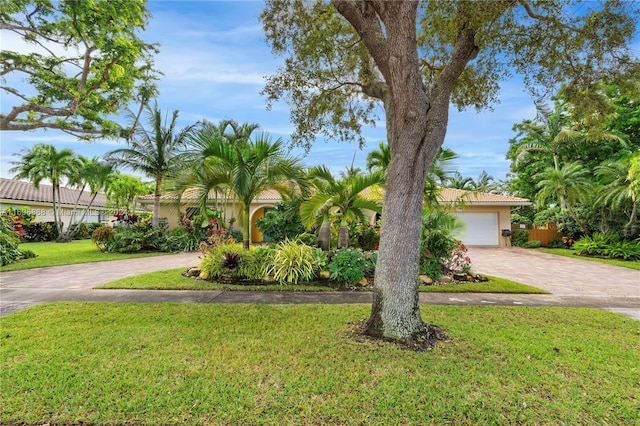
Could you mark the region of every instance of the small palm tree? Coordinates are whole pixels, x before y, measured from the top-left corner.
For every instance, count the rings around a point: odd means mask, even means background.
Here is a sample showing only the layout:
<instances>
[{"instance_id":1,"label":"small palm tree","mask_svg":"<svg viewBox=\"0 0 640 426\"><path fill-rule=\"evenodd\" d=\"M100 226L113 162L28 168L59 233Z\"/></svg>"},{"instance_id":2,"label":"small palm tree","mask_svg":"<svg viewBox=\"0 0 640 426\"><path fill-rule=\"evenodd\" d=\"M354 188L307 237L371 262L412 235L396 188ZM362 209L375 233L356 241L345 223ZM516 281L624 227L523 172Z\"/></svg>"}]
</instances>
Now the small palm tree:
<instances>
[{"instance_id":1,"label":"small palm tree","mask_svg":"<svg viewBox=\"0 0 640 426\"><path fill-rule=\"evenodd\" d=\"M165 118L155 102L153 107L149 106L145 107L148 128L138 125L129 143L129 147L111 151L105 155L109 161L118 166L124 166L141 173L155 180L154 199L153 226L159 226L159 208L163 181L167 174L172 170L178 169L181 163L180 150L185 147L188 135L193 132L195 125L188 126L180 130L176 130L177 110L173 112L170 121L165 114ZM135 120L133 113L129 112L130 119Z\"/></svg>"},{"instance_id":2,"label":"small palm tree","mask_svg":"<svg viewBox=\"0 0 640 426\"><path fill-rule=\"evenodd\" d=\"M36 189L43 180L49 180L52 185L52 200L54 219L58 232L59 237L63 235L62 223L60 217L60 212L58 204L61 184L65 181L69 182L73 180L77 170L81 167L81 163L78 157L72 150L68 149L57 150L54 146L46 144L37 144L30 149L24 150L19 161L11 163L16 166L10 170L19 179L29 179Z\"/></svg>"},{"instance_id":3,"label":"small palm tree","mask_svg":"<svg viewBox=\"0 0 640 426\"><path fill-rule=\"evenodd\" d=\"M317 225L318 220L322 221L319 241L324 250L328 249L329 212L333 209L341 212L341 222L338 237L338 247L347 247L349 239L348 230L348 221L356 219L365 220L365 209L380 213L381 208L378 202L366 199L361 194L366 188L382 183L383 179L380 171L365 175L358 175L337 180L333 176L328 168L322 166L312 168L309 172L309 176L315 189L315 194L310 198L302 202L300 212L303 223L309 230Z\"/></svg>"},{"instance_id":4,"label":"small palm tree","mask_svg":"<svg viewBox=\"0 0 640 426\"><path fill-rule=\"evenodd\" d=\"M633 159L631 156L615 161L606 163L596 169L596 175L602 179L603 185L598 198L602 203L609 206L613 209L617 209L630 202L631 204L631 211L629 215L629 220L625 225L623 229L623 234L626 238L632 235L633 227L637 220L638 210L638 205L640 201L640 196L633 191L630 169ZM636 154L635 157L640 158L640 154Z\"/></svg>"},{"instance_id":5,"label":"small palm tree","mask_svg":"<svg viewBox=\"0 0 640 426\"><path fill-rule=\"evenodd\" d=\"M537 121L527 120L513 127L522 134L527 134L529 142L522 144L516 154L516 161L522 161L529 153L537 152L549 155L553 158L553 164L556 171L560 170L560 149L564 144L575 143L582 139L594 142L602 142L615 141L625 144L624 140L614 133L601 132L596 134L588 135L571 128L570 117L567 104L563 103L557 104L552 111L547 105L537 104Z\"/></svg>"},{"instance_id":6,"label":"small palm tree","mask_svg":"<svg viewBox=\"0 0 640 426\"><path fill-rule=\"evenodd\" d=\"M540 205L544 205L548 199L554 199L559 202L562 210L567 210L579 226L583 232L586 232L585 226L574 213L573 208L583 196L587 194L591 186L591 182L589 178L589 171L578 162L573 162L563 166L558 170L552 167L547 168L538 176L540 179L537 185L538 190L537 201Z\"/></svg>"},{"instance_id":7,"label":"small palm tree","mask_svg":"<svg viewBox=\"0 0 640 426\"><path fill-rule=\"evenodd\" d=\"M290 196L297 191L301 191L305 186L302 163L298 158L289 156L285 150L282 139L273 140L267 133L261 133L252 140L248 140L258 126L252 125L239 125L234 122L227 122L223 128L231 128L231 133L220 132L211 126L205 126L190 137L194 148L190 153L193 168L183 178L182 187L186 187L191 183L198 183L206 206L206 196L210 189L218 187L228 189L240 203L241 210L240 218L242 225L244 247L248 250L250 241L250 205L259 194L270 189L278 191L283 197Z\"/></svg>"},{"instance_id":8,"label":"small palm tree","mask_svg":"<svg viewBox=\"0 0 640 426\"><path fill-rule=\"evenodd\" d=\"M91 198L88 204L83 207L82 214L76 223L82 223L99 192L104 192L113 176L113 166L96 158L88 159L82 156L78 156L79 166L76 170L75 168L73 177L70 179L69 184L75 186L78 190L78 194L75 201L72 216L75 219L82 195L87 188L90 190ZM70 221L65 232L61 235L61 239L66 240L71 240L73 236L73 230L72 225L74 221Z\"/></svg>"}]
</instances>

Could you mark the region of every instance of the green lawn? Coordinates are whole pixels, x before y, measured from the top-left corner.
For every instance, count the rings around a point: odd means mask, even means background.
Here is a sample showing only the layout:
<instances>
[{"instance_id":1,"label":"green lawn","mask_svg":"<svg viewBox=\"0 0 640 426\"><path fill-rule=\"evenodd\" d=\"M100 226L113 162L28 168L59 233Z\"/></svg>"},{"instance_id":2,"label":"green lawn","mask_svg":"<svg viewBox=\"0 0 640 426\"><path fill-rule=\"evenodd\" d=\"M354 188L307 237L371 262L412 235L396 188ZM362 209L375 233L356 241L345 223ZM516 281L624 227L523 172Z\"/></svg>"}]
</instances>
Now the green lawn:
<instances>
[{"instance_id":1,"label":"green lawn","mask_svg":"<svg viewBox=\"0 0 640 426\"><path fill-rule=\"evenodd\" d=\"M353 339L352 324L368 316L369 305L228 305L59 303L38 306L1 318L0 373L0 421L4 424L70 424L203 425L236 424L302 425L327 424L362 425L434 424L479 425L638 424L640 388L638 321L596 309L557 308L422 306L423 318L448 329L452 339L429 352L415 353L391 344Z\"/></svg>"},{"instance_id":2,"label":"green lawn","mask_svg":"<svg viewBox=\"0 0 640 426\"><path fill-rule=\"evenodd\" d=\"M221 284L184 277L182 274L186 268L173 269L155 272L120 279L95 287L103 289L150 289L173 290L209 290L284 291L336 291L338 286L329 284L323 285L288 285L282 286L278 284L262 285L243 285ZM463 292L488 293L544 294L548 292L534 287L495 277L489 277L490 281L485 283L451 284L419 287L421 292Z\"/></svg>"},{"instance_id":3,"label":"green lawn","mask_svg":"<svg viewBox=\"0 0 640 426\"><path fill-rule=\"evenodd\" d=\"M606 259L584 256L578 256L574 250L566 249L561 249L539 248L538 250L542 252L562 256L576 258L583 260L601 263L633 269L640 270L640 261L627 261L615 259Z\"/></svg>"},{"instance_id":4,"label":"green lawn","mask_svg":"<svg viewBox=\"0 0 640 426\"><path fill-rule=\"evenodd\" d=\"M66 243L50 242L26 243L20 244L20 249L30 250L36 253L39 257L21 260L16 263L11 264L0 267L0 271L10 271L52 266L125 259L145 257L161 255L165 255L168 253L135 253L131 254L109 253L100 252L94 244L89 240L77 240Z\"/></svg>"}]
</instances>

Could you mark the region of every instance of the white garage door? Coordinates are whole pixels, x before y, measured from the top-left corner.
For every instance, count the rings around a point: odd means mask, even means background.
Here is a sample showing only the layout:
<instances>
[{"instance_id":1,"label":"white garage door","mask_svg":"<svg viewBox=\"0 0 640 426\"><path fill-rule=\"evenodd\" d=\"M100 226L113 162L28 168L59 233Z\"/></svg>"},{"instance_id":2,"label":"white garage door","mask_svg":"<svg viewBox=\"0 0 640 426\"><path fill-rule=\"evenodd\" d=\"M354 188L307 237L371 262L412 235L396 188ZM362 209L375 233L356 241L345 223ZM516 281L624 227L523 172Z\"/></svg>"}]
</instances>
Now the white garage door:
<instances>
[{"instance_id":1,"label":"white garage door","mask_svg":"<svg viewBox=\"0 0 640 426\"><path fill-rule=\"evenodd\" d=\"M455 213L456 216L465 223L465 229L460 237L464 244L471 246L499 246L498 213L482 212L484 213Z\"/></svg>"}]
</instances>

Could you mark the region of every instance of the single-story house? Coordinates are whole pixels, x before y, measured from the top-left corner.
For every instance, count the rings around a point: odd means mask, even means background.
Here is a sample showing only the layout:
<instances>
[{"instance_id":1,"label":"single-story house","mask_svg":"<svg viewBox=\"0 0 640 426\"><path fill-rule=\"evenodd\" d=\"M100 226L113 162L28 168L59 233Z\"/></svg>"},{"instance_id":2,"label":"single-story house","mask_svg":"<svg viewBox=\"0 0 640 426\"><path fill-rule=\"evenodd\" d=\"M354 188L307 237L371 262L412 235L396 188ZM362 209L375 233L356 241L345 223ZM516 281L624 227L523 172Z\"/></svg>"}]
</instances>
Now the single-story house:
<instances>
[{"instance_id":1,"label":"single-story house","mask_svg":"<svg viewBox=\"0 0 640 426\"><path fill-rule=\"evenodd\" d=\"M35 222L54 222L52 190L52 185L42 184L36 189L31 182L4 178L0 178L0 211L4 211L9 207L19 210L26 207L36 216ZM82 216L83 210L90 202L92 195L88 192L65 187L61 187L58 201L61 209L61 219L65 226L79 221ZM84 219L84 223L99 222L104 223L108 221L106 201L106 194L98 193ZM74 207L79 194L78 211L74 212Z\"/></svg>"},{"instance_id":2,"label":"single-story house","mask_svg":"<svg viewBox=\"0 0 640 426\"><path fill-rule=\"evenodd\" d=\"M459 237L466 245L475 246L509 246L512 242L506 234L511 232L511 226L510 215L512 207L525 206L532 204L528 199L481 192L474 192L443 187L439 195L439 200L442 205L448 206L448 210L461 220L465 225L464 231ZM173 195L165 195L161 197L160 214L161 218L166 218L170 229L179 225L179 211L190 217L198 211L198 190L188 190L180 197ZM250 208L251 222L251 243L258 243L263 242L264 237L255 224L257 219L263 217L266 211L273 207L282 199L277 191L265 191L256 198ZM237 216L238 204L230 200L225 205L219 200L218 208L224 210L227 219ZM139 197L139 201L147 211L151 211L153 207L153 195ZM378 198L383 197L383 190L375 187L367 191L369 198ZM209 204L214 206L216 193L211 192L209 196ZM376 214L372 213L369 220L373 224L376 220ZM233 228L240 229L236 221Z\"/></svg>"},{"instance_id":3,"label":"single-story house","mask_svg":"<svg viewBox=\"0 0 640 426\"><path fill-rule=\"evenodd\" d=\"M162 196L160 200L160 218L166 220L169 230L179 226L180 213L184 214L187 218L191 218L199 213L199 191L195 189L188 189L180 196L176 194L167 194ZM256 225L257 219L264 217L265 212L274 207L283 199L276 190L268 190L259 194L253 201L250 208L251 226L251 243L260 243L264 241L264 236ZM237 218L239 213L240 203L230 198L225 201L222 194L211 191L208 195L208 205L223 211L227 226L230 220ZM149 195L138 197L138 204L146 211L153 211L154 195ZM241 225L236 219L233 224L233 229L241 231Z\"/></svg>"},{"instance_id":4,"label":"single-story house","mask_svg":"<svg viewBox=\"0 0 640 426\"><path fill-rule=\"evenodd\" d=\"M440 203L449 206L449 211L464 223L465 227L460 238L464 244L471 246L511 246L511 223L510 215L512 207L525 206L531 205L530 200L522 198L481 192L475 192L443 187L439 197Z\"/></svg>"}]
</instances>

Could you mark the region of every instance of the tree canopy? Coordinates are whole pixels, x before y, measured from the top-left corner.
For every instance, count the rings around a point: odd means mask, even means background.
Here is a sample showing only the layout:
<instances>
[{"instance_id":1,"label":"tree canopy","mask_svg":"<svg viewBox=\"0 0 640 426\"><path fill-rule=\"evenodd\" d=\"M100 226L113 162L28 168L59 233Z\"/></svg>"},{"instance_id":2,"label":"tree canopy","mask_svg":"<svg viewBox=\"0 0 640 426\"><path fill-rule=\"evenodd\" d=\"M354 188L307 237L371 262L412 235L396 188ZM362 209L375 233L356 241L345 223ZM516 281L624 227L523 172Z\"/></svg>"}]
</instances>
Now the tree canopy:
<instances>
[{"instance_id":1,"label":"tree canopy","mask_svg":"<svg viewBox=\"0 0 640 426\"><path fill-rule=\"evenodd\" d=\"M143 41L138 34L145 26L150 16L143 1L103 0L84 1L66 0L55 2L47 0L30 0L26 1L0 0L0 26L4 45L0 53L0 69L3 109L0 115L0 130L58 129L82 138L116 134L118 126L109 118L133 101L143 104L156 92L154 81L158 74L153 68L153 57L157 50L155 45Z\"/></svg>"}]
</instances>

